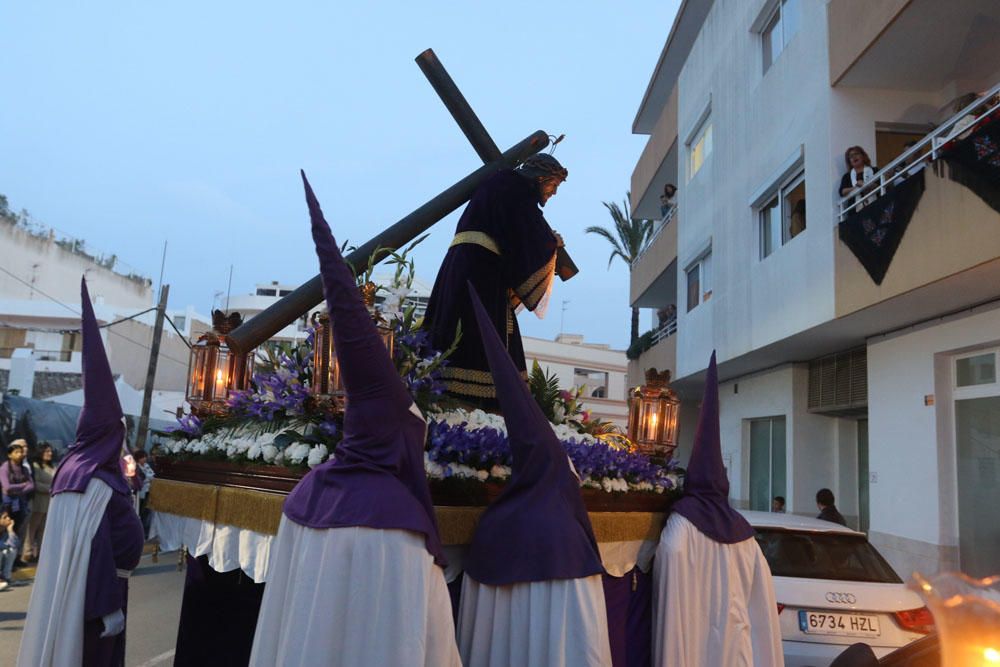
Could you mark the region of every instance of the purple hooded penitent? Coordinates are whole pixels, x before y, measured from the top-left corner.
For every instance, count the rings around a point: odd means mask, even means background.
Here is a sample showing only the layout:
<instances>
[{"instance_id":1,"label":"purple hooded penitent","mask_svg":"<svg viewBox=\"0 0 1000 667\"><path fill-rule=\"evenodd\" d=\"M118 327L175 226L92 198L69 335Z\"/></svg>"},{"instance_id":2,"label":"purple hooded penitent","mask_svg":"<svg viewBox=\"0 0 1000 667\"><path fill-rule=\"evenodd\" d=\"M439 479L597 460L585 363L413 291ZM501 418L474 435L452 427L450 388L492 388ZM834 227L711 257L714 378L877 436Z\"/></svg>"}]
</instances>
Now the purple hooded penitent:
<instances>
[{"instance_id":1,"label":"purple hooded penitent","mask_svg":"<svg viewBox=\"0 0 1000 667\"><path fill-rule=\"evenodd\" d=\"M84 493L91 478L96 476L117 492L128 494L130 490L121 470L120 462L125 435L122 411L111 371L89 295L86 280L81 279L82 318L82 367L84 402L77 425L76 440L57 469L51 488L52 496L64 492Z\"/></svg>"},{"instance_id":2,"label":"purple hooded penitent","mask_svg":"<svg viewBox=\"0 0 1000 667\"><path fill-rule=\"evenodd\" d=\"M755 535L752 527L728 502L729 484L722 458L719 415L718 377L715 352L713 352L707 371L705 389L691 457L686 471L683 496L674 503L672 510L687 518L704 535L716 542L730 544L743 541Z\"/></svg>"},{"instance_id":3,"label":"purple hooded penitent","mask_svg":"<svg viewBox=\"0 0 1000 667\"><path fill-rule=\"evenodd\" d=\"M598 547L580 491L579 480L572 470L566 452L501 342L473 287L468 285L507 429L512 455L512 471L510 480L499 497L486 509L477 526L466 562L468 575L479 583L493 585L581 578L603 573Z\"/></svg>"},{"instance_id":4,"label":"purple hooded penitent","mask_svg":"<svg viewBox=\"0 0 1000 667\"><path fill-rule=\"evenodd\" d=\"M361 298L355 279L343 258L311 188L303 172L302 176L334 339L335 348L348 399L342 439L331 460L310 471L290 493L284 505L284 514L297 524L318 529L360 526L381 529L406 530L424 534L427 550L440 566L445 564L424 466L426 423L419 415Z\"/></svg>"}]
</instances>

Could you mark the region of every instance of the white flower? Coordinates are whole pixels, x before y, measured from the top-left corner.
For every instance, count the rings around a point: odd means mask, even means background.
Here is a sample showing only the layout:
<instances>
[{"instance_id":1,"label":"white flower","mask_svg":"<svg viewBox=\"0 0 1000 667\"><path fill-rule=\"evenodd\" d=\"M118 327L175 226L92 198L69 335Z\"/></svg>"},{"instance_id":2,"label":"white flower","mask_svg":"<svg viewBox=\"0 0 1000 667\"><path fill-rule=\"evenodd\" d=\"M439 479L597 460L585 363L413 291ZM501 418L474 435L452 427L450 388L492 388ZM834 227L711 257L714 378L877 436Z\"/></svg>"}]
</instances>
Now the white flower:
<instances>
[{"instance_id":1,"label":"white flower","mask_svg":"<svg viewBox=\"0 0 1000 667\"><path fill-rule=\"evenodd\" d=\"M287 458L295 465L301 464L310 454L310 448L308 444L302 443L298 443L289 447L287 451Z\"/></svg>"},{"instance_id":2,"label":"white flower","mask_svg":"<svg viewBox=\"0 0 1000 667\"><path fill-rule=\"evenodd\" d=\"M323 462L327 457L328 453L328 449L324 444L319 444L310 449L307 462L310 468L315 467Z\"/></svg>"},{"instance_id":3,"label":"white flower","mask_svg":"<svg viewBox=\"0 0 1000 667\"><path fill-rule=\"evenodd\" d=\"M278 449L272 444L266 444L261 447L261 452L264 462L270 463L274 461L278 453Z\"/></svg>"},{"instance_id":4,"label":"white flower","mask_svg":"<svg viewBox=\"0 0 1000 667\"><path fill-rule=\"evenodd\" d=\"M565 407L560 403L556 403L553 408L553 421L557 424L561 424L565 421L566 415Z\"/></svg>"},{"instance_id":5,"label":"white flower","mask_svg":"<svg viewBox=\"0 0 1000 667\"><path fill-rule=\"evenodd\" d=\"M262 453L262 448L260 444L255 442L248 449L246 455L248 459L252 460L256 459L260 457Z\"/></svg>"},{"instance_id":6,"label":"white flower","mask_svg":"<svg viewBox=\"0 0 1000 667\"><path fill-rule=\"evenodd\" d=\"M285 465L286 454L285 450L278 450L278 451L274 458L273 465Z\"/></svg>"},{"instance_id":7,"label":"white flower","mask_svg":"<svg viewBox=\"0 0 1000 667\"><path fill-rule=\"evenodd\" d=\"M510 477L511 470L509 466L494 465L491 469L489 473L490 476L496 479L506 479Z\"/></svg>"},{"instance_id":8,"label":"white flower","mask_svg":"<svg viewBox=\"0 0 1000 667\"><path fill-rule=\"evenodd\" d=\"M484 482L489 478L489 472L485 470L480 470L476 472L476 477L479 481Z\"/></svg>"}]
</instances>

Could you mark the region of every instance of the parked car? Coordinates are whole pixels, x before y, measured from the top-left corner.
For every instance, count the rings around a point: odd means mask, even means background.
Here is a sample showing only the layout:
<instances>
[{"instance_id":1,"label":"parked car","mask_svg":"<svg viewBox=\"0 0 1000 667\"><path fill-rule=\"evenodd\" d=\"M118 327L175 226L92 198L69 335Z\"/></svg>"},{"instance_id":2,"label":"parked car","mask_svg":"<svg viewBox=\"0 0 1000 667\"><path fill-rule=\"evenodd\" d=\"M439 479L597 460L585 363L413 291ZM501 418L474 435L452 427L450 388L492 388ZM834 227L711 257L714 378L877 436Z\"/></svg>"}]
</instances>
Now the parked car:
<instances>
[{"instance_id":1,"label":"parked car","mask_svg":"<svg viewBox=\"0 0 1000 667\"><path fill-rule=\"evenodd\" d=\"M743 510L744 515L756 531L756 538L772 572L778 608L786 667L825 667L849 645L860 641L869 644L880 658L898 648L923 637L934 629L932 616L917 594L906 588L900 577L868 541L866 535L834 523L794 515Z\"/></svg>"}]
</instances>

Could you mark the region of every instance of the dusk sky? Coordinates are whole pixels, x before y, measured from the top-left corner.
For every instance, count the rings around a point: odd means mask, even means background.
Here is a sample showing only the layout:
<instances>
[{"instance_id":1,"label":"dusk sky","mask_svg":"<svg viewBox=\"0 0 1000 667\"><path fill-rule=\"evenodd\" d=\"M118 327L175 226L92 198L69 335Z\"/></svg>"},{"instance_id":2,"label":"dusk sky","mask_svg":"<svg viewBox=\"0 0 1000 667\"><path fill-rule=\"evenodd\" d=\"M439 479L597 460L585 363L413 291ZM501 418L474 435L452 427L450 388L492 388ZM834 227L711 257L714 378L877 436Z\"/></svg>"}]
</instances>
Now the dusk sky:
<instances>
[{"instance_id":1,"label":"dusk sky","mask_svg":"<svg viewBox=\"0 0 1000 667\"><path fill-rule=\"evenodd\" d=\"M224 291L233 264L232 294L250 293L256 283L274 280L298 285L318 272L298 170L305 169L339 241L363 242L482 164L412 59L432 46L502 151L537 129L567 136L554 153L570 171L569 179L544 209L550 225L561 234L582 272L568 283L557 282L545 320L524 312L519 318L524 335L552 338L559 332L562 301L568 301L563 330L622 349L629 343L628 270L618 259L608 271L609 244L583 231L587 225L612 223L601 201L622 201L646 137L632 135L630 127L680 1L523 3L341 2L6 3L1 12L4 40L0 81L0 189L14 210L27 209L36 219L121 260L157 282L164 239L169 243L164 281L171 285L170 308L192 305L207 315L216 292ZM438 224L414 256L420 278L431 284L454 230L457 213Z\"/></svg>"}]
</instances>

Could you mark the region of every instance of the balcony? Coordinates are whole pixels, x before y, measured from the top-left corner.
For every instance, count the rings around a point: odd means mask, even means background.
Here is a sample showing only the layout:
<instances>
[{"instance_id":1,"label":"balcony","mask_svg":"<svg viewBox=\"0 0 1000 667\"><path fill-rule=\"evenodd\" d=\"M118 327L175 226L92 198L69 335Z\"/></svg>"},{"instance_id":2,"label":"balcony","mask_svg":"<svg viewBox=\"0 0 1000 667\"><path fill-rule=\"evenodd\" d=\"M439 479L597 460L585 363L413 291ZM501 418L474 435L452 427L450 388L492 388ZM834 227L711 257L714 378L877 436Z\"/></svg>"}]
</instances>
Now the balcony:
<instances>
[{"instance_id":1,"label":"balcony","mask_svg":"<svg viewBox=\"0 0 1000 667\"><path fill-rule=\"evenodd\" d=\"M838 203L840 221L855 208L877 200L922 171L926 188L881 284L876 285L844 242L837 242L835 256L836 316L841 317L864 310L881 315L883 327L900 326L937 314L951 312L996 298L1000 281L1000 215L968 188L947 178L947 165L937 160L941 147L963 137L963 130L1000 113L1000 83L983 96L960 111L887 165L866 185Z\"/></svg>"},{"instance_id":2,"label":"balcony","mask_svg":"<svg viewBox=\"0 0 1000 667\"><path fill-rule=\"evenodd\" d=\"M1000 41L1000 4L994 0L966 0L946 2L939 0L833 0L828 5L828 35L831 85L853 87L924 91L938 91L957 81L982 90L983 83L997 74L996 44Z\"/></svg>"},{"instance_id":3,"label":"balcony","mask_svg":"<svg viewBox=\"0 0 1000 667\"><path fill-rule=\"evenodd\" d=\"M645 249L632 263L630 275L630 303L633 307L648 308L660 308L676 302L677 289L676 274L678 208L674 206L658 223L652 239Z\"/></svg>"},{"instance_id":4,"label":"balcony","mask_svg":"<svg viewBox=\"0 0 1000 667\"><path fill-rule=\"evenodd\" d=\"M678 134L678 90L676 85L671 92L632 174L630 187L632 212L634 216L649 219L659 216L660 205L659 198L665 184L678 182L677 138Z\"/></svg>"},{"instance_id":5,"label":"balcony","mask_svg":"<svg viewBox=\"0 0 1000 667\"><path fill-rule=\"evenodd\" d=\"M672 318L653 332L651 346L640 354L636 360L629 360L628 365L627 377L628 387L634 387L643 384L646 370L655 367L658 371L669 370L672 376L676 374L676 318Z\"/></svg>"}]
</instances>

